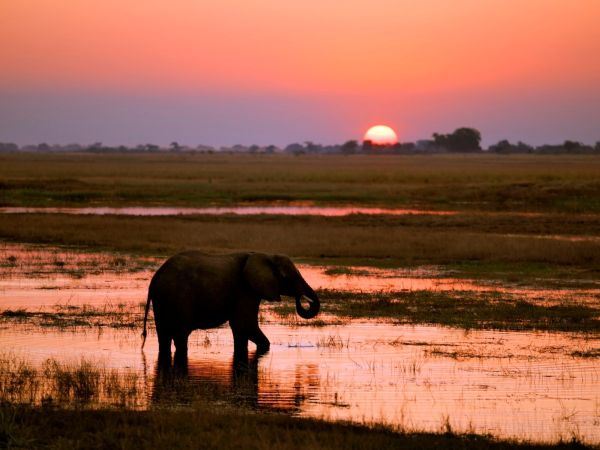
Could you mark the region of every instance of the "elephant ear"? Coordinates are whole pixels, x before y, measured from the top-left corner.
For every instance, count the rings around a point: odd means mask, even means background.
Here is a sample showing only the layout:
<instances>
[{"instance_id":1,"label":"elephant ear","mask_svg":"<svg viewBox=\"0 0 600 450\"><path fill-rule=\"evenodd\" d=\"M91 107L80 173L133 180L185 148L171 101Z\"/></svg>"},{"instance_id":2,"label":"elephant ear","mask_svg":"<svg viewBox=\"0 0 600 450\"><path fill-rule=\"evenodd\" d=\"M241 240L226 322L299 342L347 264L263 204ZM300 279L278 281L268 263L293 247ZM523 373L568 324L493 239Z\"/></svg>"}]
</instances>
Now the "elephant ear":
<instances>
[{"instance_id":1,"label":"elephant ear","mask_svg":"<svg viewBox=\"0 0 600 450\"><path fill-rule=\"evenodd\" d=\"M275 273L275 268L273 263L267 255L261 254L251 254L247 260L243 270L243 276L254 292L262 299L273 301L281 301L279 281Z\"/></svg>"}]
</instances>

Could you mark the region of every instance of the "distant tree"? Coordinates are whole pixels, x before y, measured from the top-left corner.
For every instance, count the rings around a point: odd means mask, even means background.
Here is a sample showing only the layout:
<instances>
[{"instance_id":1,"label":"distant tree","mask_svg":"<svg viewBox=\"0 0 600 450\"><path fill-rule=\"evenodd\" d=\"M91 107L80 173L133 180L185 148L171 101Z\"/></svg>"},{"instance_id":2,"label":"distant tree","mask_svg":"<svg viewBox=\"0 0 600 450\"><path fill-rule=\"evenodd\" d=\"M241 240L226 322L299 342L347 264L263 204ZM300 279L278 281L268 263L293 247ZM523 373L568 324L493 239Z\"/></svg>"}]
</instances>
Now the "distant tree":
<instances>
[{"instance_id":1,"label":"distant tree","mask_svg":"<svg viewBox=\"0 0 600 450\"><path fill-rule=\"evenodd\" d=\"M251 153L258 153L260 149L260 147L258 145L254 144L249 147L248 150Z\"/></svg>"},{"instance_id":2,"label":"distant tree","mask_svg":"<svg viewBox=\"0 0 600 450\"><path fill-rule=\"evenodd\" d=\"M15 152L19 150L19 147L14 143L1 143L0 141L0 152Z\"/></svg>"},{"instance_id":3,"label":"distant tree","mask_svg":"<svg viewBox=\"0 0 600 450\"><path fill-rule=\"evenodd\" d=\"M273 154L274 153L278 150L277 146L273 145L269 145L265 148L265 152L269 154Z\"/></svg>"},{"instance_id":4,"label":"distant tree","mask_svg":"<svg viewBox=\"0 0 600 450\"><path fill-rule=\"evenodd\" d=\"M520 140L517 144L517 149L518 149L520 153L531 153L535 150L534 149L532 146L521 141Z\"/></svg>"},{"instance_id":5,"label":"distant tree","mask_svg":"<svg viewBox=\"0 0 600 450\"><path fill-rule=\"evenodd\" d=\"M374 145L372 141L367 139L368 140L364 140L362 144L362 149L364 152L368 152L372 151L375 146Z\"/></svg>"},{"instance_id":6,"label":"distant tree","mask_svg":"<svg viewBox=\"0 0 600 450\"><path fill-rule=\"evenodd\" d=\"M303 145L298 143L293 143L288 145L287 145L284 150L288 153L299 154L304 153L305 149Z\"/></svg>"},{"instance_id":7,"label":"distant tree","mask_svg":"<svg viewBox=\"0 0 600 450\"><path fill-rule=\"evenodd\" d=\"M359 148L359 143L355 140L350 140L346 142L340 147L341 152L344 154L355 154Z\"/></svg>"},{"instance_id":8,"label":"distant tree","mask_svg":"<svg viewBox=\"0 0 600 450\"><path fill-rule=\"evenodd\" d=\"M395 153L411 153L415 151L416 147L415 143L411 142L407 142L401 143L402 142L398 142L392 146L392 151Z\"/></svg>"},{"instance_id":9,"label":"distant tree","mask_svg":"<svg viewBox=\"0 0 600 450\"><path fill-rule=\"evenodd\" d=\"M594 149L595 152L600 152L600 141L596 142Z\"/></svg>"},{"instance_id":10,"label":"distant tree","mask_svg":"<svg viewBox=\"0 0 600 450\"><path fill-rule=\"evenodd\" d=\"M581 143L576 141L566 140L563 144L564 149L568 152L574 152L578 150L582 147Z\"/></svg>"},{"instance_id":11,"label":"distant tree","mask_svg":"<svg viewBox=\"0 0 600 450\"><path fill-rule=\"evenodd\" d=\"M319 153L321 149L321 146L312 142L313 141L305 141L305 145L304 147L306 152L309 153Z\"/></svg>"},{"instance_id":12,"label":"distant tree","mask_svg":"<svg viewBox=\"0 0 600 450\"><path fill-rule=\"evenodd\" d=\"M37 150L40 151L48 151L51 149L50 145L44 142L37 145Z\"/></svg>"},{"instance_id":13,"label":"distant tree","mask_svg":"<svg viewBox=\"0 0 600 450\"><path fill-rule=\"evenodd\" d=\"M102 142L98 141L97 141L89 145L87 149L88 151L97 152L101 150L103 146Z\"/></svg>"},{"instance_id":14,"label":"distant tree","mask_svg":"<svg viewBox=\"0 0 600 450\"><path fill-rule=\"evenodd\" d=\"M520 141L515 145L511 143L507 140L500 140L497 144L491 145L488 149L489 152L502 153L506 154L509 153L532 153L534 148L527 144Z\"/></svg>"},{"instance_id":15,"label":"distant tree","mask_svg":"<svg viewBox=\"0 0 600 450\"><path fill-rule=\"evenodd\" d=\"M513 147L511 143L508 140L504 139L493 145L489 145L488 151L498 153L509 153L512 147Z\"/></svg>"},{"instance_id":16,"label":"distant tree","mask_svg":"<svg viewBox=\"0 0 600 450\"><path fill-rule=\"evenodd\" d=\"M181 151L182 147L180 145L177 141L174 141L170 143L170 145L171 151L176 152L177 152Z\"/></svg>"},{"instance_id":17,"label":"distant tree","mask_svg":"<svg viewBox=\"0 0 600 450\"><path fill-rule=\"evenodd\" d=\"M479 131L473 128L462 127L449 134L442 134L434 133L433 136L434 141L437 146L445 148L449 151L454 152L476 152L481 150L480 144L481 140L481 135Z\"/></svg>"}]
</instances>

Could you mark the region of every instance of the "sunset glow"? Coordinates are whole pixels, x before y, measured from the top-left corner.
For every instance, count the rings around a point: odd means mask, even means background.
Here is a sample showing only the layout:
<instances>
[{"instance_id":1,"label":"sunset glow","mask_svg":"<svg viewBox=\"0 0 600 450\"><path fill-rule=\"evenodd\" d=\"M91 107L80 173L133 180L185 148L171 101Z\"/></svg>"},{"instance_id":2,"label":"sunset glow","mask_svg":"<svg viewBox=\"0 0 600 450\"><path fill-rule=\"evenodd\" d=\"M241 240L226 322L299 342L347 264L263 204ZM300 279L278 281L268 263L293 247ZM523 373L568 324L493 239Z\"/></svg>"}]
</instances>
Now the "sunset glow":
<instances>
[{"instance_id":1,"label":"sunset glow","mask_svg":"<svg viewBox=\"0 0 600 450\"><path fill-rule=\"evenodd\" d=\"M600 115L600 8L600 1L528 0L522 2L426 0L422 2L349 0L342 5L335 0L188 1L184 0L143 2L132 0L81 1L69 0L5 0L0 8L0 129L3 139L29 143L46 140L61 142L102 140L115 143L170 142L174 139L190 144L287 143L309 139L319 142L341 142L361 132L365 124L384 120L403 124L403 140L414 140L464 124L478 127L487 141L508 138L535 143L566 137L593 142L598 139L594 118Z\"/></svg>"},{"instance_id":2,"label":"sunset glow","mask_svg":"<svg viewBox=\"0 0 600 450\"><path fill-rule=\"evenodd\" d=\"M365 134L363 140L367 141L371 141L374 145L392 145L398 143L398 138L396 133L393 129L388 126L384 125L377 125L370 128Z\"/></svg>"}]
</instances>

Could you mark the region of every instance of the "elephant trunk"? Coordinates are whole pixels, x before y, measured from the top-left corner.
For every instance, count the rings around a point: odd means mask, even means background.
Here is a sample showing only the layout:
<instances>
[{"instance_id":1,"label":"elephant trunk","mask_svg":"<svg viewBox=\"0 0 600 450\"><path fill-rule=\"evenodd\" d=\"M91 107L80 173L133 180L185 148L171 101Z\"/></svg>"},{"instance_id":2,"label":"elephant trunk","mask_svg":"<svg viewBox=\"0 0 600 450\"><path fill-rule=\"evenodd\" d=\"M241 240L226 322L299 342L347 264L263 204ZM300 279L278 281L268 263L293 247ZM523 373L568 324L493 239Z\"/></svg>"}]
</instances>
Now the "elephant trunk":
<instances>
[{"instance_id":1,"label":"elephant trunk","mask_svg":"<svg viewBox=\"0 0 600 450\"><path fill-rule=\"evenodd\" d=\"M303 293L296 295L296 310L299 316L305 319L311 319L315 317L319 312L320 308L320 303L319 299L317 295L311 287L306 284L305 288ZM306 297L309 303L309 307L305 309L301 302L302 297Z\"/></svg>"}]
</instances>

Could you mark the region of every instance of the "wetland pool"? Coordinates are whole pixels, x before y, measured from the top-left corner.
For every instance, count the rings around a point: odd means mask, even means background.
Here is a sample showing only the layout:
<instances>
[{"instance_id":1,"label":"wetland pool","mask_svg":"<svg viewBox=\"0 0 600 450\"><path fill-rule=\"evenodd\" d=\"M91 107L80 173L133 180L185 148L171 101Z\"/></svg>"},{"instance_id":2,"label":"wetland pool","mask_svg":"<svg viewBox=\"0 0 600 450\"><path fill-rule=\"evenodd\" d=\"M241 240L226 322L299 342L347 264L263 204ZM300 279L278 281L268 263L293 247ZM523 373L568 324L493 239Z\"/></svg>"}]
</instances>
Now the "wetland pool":
<instances>
[{"instance_id":1,"label":"wetland pool","mask_svg":"<svg viewBox=\"0 0 600 450\"><path fill-rule=\"evenodd\" d=\"M189 215L224 215L228 214L241 215L287 215L298 216L305 215L314 216L337 217L355 214L372 215L410 215L414 214L439 215L452 215L457 213L453 211L423 210L419 209L389 208L346 206L337 206L333 207L302 205L283 205L279 206L267 205L263 206L206 207L148 207L144 206L118 207L0 207L0 214L48 213L57 214L86 215L112 215L135 216L166 216Z\"/></svg>"},{"instance_id":2,"label":"wetland pool","mask_svg":"<svg viewBox=\"0 0 600 450\"><path fill-rule=\"evenodd\" d=\"M270 352L258 359L251 354L249 365L241 372L232 359L233 339L227 327L191 334L187 371L178 375L178 383L165 382L165 374L157 365L157 342L152 326L142 353L139 321L149 279L157 262L145 261L130 264L112 255L84 254L57 249L6 244L0 250L1 260L11 262L0 267L0 311L25 309L29 311L69 311L69 306L94 305L110 309L130 308L138 321L131 327L116 327L107 322L98 326L43 327L27 320L0 321L0 345L3 354L29 361L34 367L42 367L48 358L67 364L76 364L83 360L138 378L140 387L132 395L131 408L191 407L196 402L233 405L329 420L346 420L362 423L381 423L404 430L475 432L540 442L568 440L575 436L584 442L600 444L600 338L597 334L468 330L429 325L398 325L385 320L345 320L337 325L301 326L277 315L264 303L261 327L272 343ZM316 287L366 291L409 289L491 289L497 287L475 281L439 277L433 267L416 270L354 268L346 274L318 266L299 266L308 281ZM568 290L557 290L555 302ZM597 301L596 292L591 292L589 301ZM98 397L97 403L109 402Z\"/></svg>"}]
</instances>

